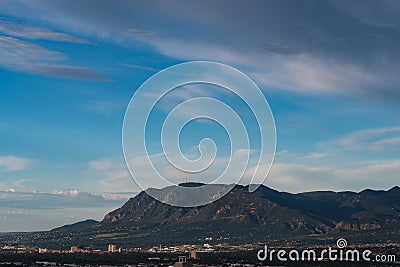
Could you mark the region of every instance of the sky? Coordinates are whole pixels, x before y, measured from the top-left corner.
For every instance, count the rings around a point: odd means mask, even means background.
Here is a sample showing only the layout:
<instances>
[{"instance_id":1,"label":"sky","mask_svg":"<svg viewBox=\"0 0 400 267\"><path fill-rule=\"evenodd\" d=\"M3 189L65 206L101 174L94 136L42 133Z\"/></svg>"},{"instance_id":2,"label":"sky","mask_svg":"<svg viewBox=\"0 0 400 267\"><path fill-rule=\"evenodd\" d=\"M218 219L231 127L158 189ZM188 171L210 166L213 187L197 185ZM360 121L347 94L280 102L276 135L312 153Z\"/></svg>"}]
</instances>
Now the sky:
<instances>
[{"instance_id":1,"label":"sky","mask_svg":"<svg viewBox=\"0 0 400 267\"><path fill-rule=\"evenodd\" d=\"M0 0L0 231L24 231L43 230L89 218L99 219L141 190L133 181L124 161L121 136L125 111L131 98L142 83L161 70L176 64L196 60L206 60L230 65L247 75L258 85L268 102L275 120L277 139L275 161L264 184L275 189L294 193L314 190L359 191L368 188L386 190L399 184L400 162L400 75L400 22L398 1L296 1L201 1L188 3L184 1L156 1L152 2L87 0L83 1L40 1ZM259 147L256 124L241 101L221 88L196 84L178 88L164 99L152 114L155 124L149 124L152 141L157 140L160 123L171 108L192 97L209 96L227 103L243 117L248 126L253 152ZM199 140L206 137L213 138L220 148L217 157L223 163L229 153L226 132L214 123L194 122L182 135L180 140L183 151L196 154ZM149 142L150 156L156 160L161 155L159 142Z\"/></svg>"}]
</instances>

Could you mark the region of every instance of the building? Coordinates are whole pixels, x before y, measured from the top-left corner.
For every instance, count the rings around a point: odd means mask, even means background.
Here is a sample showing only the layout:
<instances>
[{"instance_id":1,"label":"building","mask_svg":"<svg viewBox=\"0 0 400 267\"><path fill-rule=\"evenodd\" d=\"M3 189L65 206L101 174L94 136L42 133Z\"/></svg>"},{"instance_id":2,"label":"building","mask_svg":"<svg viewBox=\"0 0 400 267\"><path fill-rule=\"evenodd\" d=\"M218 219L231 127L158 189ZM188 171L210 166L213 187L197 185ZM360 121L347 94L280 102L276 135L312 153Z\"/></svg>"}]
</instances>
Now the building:
<instances>
[{"instance_id":1,"label":"building","mask_svg":"<svg viewBox=\"0 0 400 267\"><path fill-rule=\"evenodd\" d=\"M190 251L190 258L195 260L199 259L197 250L194 250Z\"/></svg>"},{"instance_id":2,"label":"building","mask_svg":"<svg viewBox=\"0 0 400 267\"><path fill-rule=\"evenodd\" d=\"M73 246L70 248L70 252L72 253L81 252L82 251L82 247L80 246Z\"/></svg>"},{"instance_id":3,"label":"building","mask_svg":"<svg viewBox=\"0 0 400 267\"><path fill-rule=\"evenodd\" d=\"M176 264L173 266L178 267L193 267L193 263L189 261L188 261L186 256L179 256L178 261L174 263Z\"/></svg>"},{"instance_id":4,"label":"building","mask_svg":"<svg viewBox=\"0 0 400 267\"><path fill-rule=\"evenodd\" d=\"M118 252L117 247L116 249L116 245L114 245L110 244L109 246L108 244L108 252L115 253L113 252Z\"/></svg>"}]
</instances>

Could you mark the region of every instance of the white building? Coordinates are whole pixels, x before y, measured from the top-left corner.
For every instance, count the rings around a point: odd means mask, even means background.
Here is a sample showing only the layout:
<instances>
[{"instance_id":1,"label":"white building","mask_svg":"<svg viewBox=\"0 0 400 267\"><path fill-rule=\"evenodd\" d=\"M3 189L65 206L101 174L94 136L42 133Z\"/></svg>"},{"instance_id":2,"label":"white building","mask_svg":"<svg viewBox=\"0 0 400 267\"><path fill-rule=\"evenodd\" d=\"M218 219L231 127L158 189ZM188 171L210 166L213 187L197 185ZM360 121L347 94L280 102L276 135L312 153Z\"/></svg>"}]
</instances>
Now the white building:
<instances>
[{"instance_id":1,"label":"white building","mask_svg":"<svg viewBox=\"0 0 400 267\"><path fill-rule=\"evenodd\" d=\"M108 245L108 252L112 252L113 253L118 251L116 247L116 245L110 245L112 244Z\"/></svg>"}]
</instances>

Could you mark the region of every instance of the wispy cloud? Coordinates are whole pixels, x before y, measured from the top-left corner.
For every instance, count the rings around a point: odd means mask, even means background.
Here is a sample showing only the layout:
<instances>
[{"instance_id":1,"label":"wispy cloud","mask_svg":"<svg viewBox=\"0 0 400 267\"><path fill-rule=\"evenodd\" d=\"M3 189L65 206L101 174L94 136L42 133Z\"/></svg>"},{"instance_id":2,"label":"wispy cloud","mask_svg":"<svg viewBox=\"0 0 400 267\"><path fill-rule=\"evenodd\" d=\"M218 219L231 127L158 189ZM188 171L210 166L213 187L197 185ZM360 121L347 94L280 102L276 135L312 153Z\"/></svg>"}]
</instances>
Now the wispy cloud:
<instances>
[{"instance_id":1,"label":"wispy cloud","mask_svg":"<svg viewBox=\"0 0 400 267\"><path fill-rule=\"evenodd\" d=\"M60 190L53 193L31 192L19 192L14 190L0 191L0 231L31 231L48 230L69 223L74 223L81 220L92 219L101 220L105 214L116 208L120 207L129 197L128 195L117 197L119 198L108 198L105 196L95 195L72 189L67 190Z\"/></svg>"},{"instance_id":2,"label":"wispy cloud","mask_svg":"<svg viewBox=\"0 0 400 267\"><path fill-rule=\"evenodd\" d=\"M395 137L391 138L388 138L377 141L375 141L372 145L371 143L371 148L372 150L381 151L386 151L390 150L395 151L400 151L400 137Z\"/></svg>"},{"instance_id":3,"label":"wispy cloud","mask_svg":"<svg viewBox=\"0 0 400 267\"><path fill-rule=\"evenodd\" d=\"M126 107L127 103L119 102L120 101L102 100L91 100L83 106L84 109L92 112L95 113L107 116L109 116L113 114L118 111L123 111Z\"/></svg>"},{"instance_id":4,"label":"wispy cloud","mask_svg":"<svg viewBox=\"0 0 400 267\"><path fill-rule=\"evenodd\" d=\"M319 164L311 165L310 163L306 164L282 163L275 163L272 167L270 174L265 183L266 185L281 190L293 192L302 192L320 190L351 191L360 191L367 188L380 189L388 189L399 184L398 179L398 173L400 173L400 159L392 160L362 161L350 164L342 164L335 166L326 166Z\"/></svg>"},{"instance_id":5,"label":"wispy cloud","mask_svg":"<svg viewBox=\"0 0 400 267\"><path fill-rule=\"evenodd\" d=\"M83 207L99 207L103 205L107 205L113 204L113 200L109 200L99 195L94 195L84 192L79 192L78 190L71 189L67 190L60 190L54 193L30 192L20 192L15 190L11 191L0 191L1 207L25 209L43 209L66 208L70 208L78 206ZM117 202L121 204L121 201Z\"/></svg>"},{"instance_id":6,"label":"wispy cloud","mask_svg":"<svg viewBox=\"0 0 400 267\"><path fill-rule=\"evenodd\" d=\"M272 61L273 63L265 68L263 72L254 72L252 76L260 82L267 86L284 89L297 92L345 94L351 93L361 95L367 93L372 94L374 90L373 87L382 82L379 76L363 67L349 62L314 56L309 54L298 55L281 57Z\"/></svg>"},{"instance_id":7,"label":"wispy cloud","mask_svg":"<svg viewBox=\"0 0 400 267\"><path fill-rule=\"evenodd\" d=\"M345 135L341 137L334 140L328 141L321 144L324 147L332 147L337 149L354 150L369 150L381 152L388 151L399 151L400 147L400 125L395 127L375 128L358 130Z\"/></svg>"},{"instance_id":8,"label":"wispy cloud","mask_svg":"<svg viewBox=\"0 0 400 267\"><path fill-rule=\"evenodd\" d=\"M88 2L84 5L68 1L55 3L48 1L35 3L18 1L20 9L14 8L6 0L0 7L12 15L25 17L32 20L63 28L67 32L77 32L84 36L93 36L119 44L128 45L139 41L148 44L160 53L168 56L186 60L212 60L234 65L244 70L266 87L294 91L307 94L330 93L351 94L369 98L400 99L397 88L399 83L398 75L400 54L396 50L400 43L396 29L400 24L394 12L398 4L387 1L365 5L343 1L319 2L312 5L299 1L289 5L282 1L271 3L259 1L251 5L245 2L239 3L225 12L223 17L216 11L224 9L228 2L204 1L189 5L185 2L180 2L174 9L165 12L168 3L143 4L139 10L135 3L120 1L118 5L104 1ZM380 39L375 35L378 25L391 25L379 32ZM145 13L162 18L163 23L156 23ZM289 14L293 14L290 20L275 14ZM97 4L100 8L93 12L93 4ZM156 71L151 66L147 66L147 70ZM376 14L375 9L381 12Z\"/></svg>"},{"instance_id":9,"label":"wispy cloud","mask_svg":"<svg viewBox=\"0 0 400 267\"><path fill-rule=\"evenodd\" d=\"M307 154L299 157L299 159L318 159L326 157L326 154L324 153L309 153L311 154Z\"/></svg>"},{"instance_id":10,"label":"wispy cloud","mask_svg":"<svg viewBox=\"0 0 400 267\"><path fill-rule=\"evenodd\" d=\"M42 39L46 40L66 42L81 43L85 43L87 44L91 42L80 38L64 33L55 32L43 27L34 27L27 25L22 24L15 22L0 19L0 32L7 35L17 37L29 39Z\"/></svg>"},{"instance_id":11,"label":"wispy cloud","mask_svg":"<svg viewBox=\"0 0 400 267\"><path fill-rule=\"evenodd\" d=\"M41 74L50 76L99 81L107 81L108 79L101 76L91 69L83 67L59 64L68 57L65 54L47 49L41 46L14 38L0 35L0 66L7 69L31 73L34 74Z\"/></svg>"},{"instance_id":12,"label":"wispy cloud","mask_svg":"<svg viewBox=\"0 0 400 267\"><path fill-rule=\"evenodd\" d=\"M128 191L126 192L104 192L102 196L106 199L112 200L116 200L127 199L134 197L138 192Z\"/></svg>"},{"instance_id":13,"label":"wispy cloud","mask_svg":"<svg viewBox=\"0 0 400 267\"><path fill-rule=\"evenodd\" d=\"M94 70L86 67L74 66L65 65L59 64L50 64L42 63L40 64L36 64L35 66L38 73L50 76L69 78L75 79L88 80L104 82L111 81L110 79L104 77L99 74Z\"/></svg>"},{"instance_id":14,"label":"wispy cloud","mask_svg":"<svg viewBox=\"0 0 400 267\"><path fill-rule=\"evenodd\" d=\"M109 158L102 158L104 159L93 160L88 162L88 166L97 173L100 178L96 180L96 185L94 185L97 189L98 192L127 192L125 191L135 192L139 190L132 180L128 170L123 159Z\"/></svg>"},{"instance_id":15,"label":"wispy cloud","mask_svg":"<svg viewBox=\"0 0 400 267\"><path fill-rule=\"evenodd\" d=\"M15 192L16 191L30 191L30 190L29 186L25 185L29 182L31 182L35 180L33 179L19 179L21 180L13 181L10 188L8 189Z\"/></svg>"},{"instance_id":16,"label":"wispy cloud","mask_svg":"<svg viewBox=\"0 0 400 267\"><path fill-rule=\"evenodd\" d=\"M102 189L104 190L102 191L120 191L125 189L132 188L132 192L136 191L137 189L136 185L134 184L128 171L123 169L121 170L107 170L104 177L98 180L97 179L98 187Z\"/></svg>"},{"instance_id":17,"label":"wispy cloud","mask_svg":"<svg viewBox=\"0 0 400 267\"><path fill-rule=\"evenodd\" d=\"M24 170L29 168L33 165L34 161L34 160L28 158L13 156L0 156L0 170L2 169L6 171L11 171Z\"/></svg>"},{"instance_id":18,"label":"wispy cloud","mask_svg":"<svg viewBox=\"0 0 400 267\"><path fill-rule=\"evenodd\" d=\"M22 192L27 192L34 191L26 184L29 182L36 181L33 179L20 179L16 180L8 179L2 179L2 180L0 183L0 191L13 192L19 191Z\"/></svg>"},{"instance_id":19,"label":"wispy cloud","mask_svg":"<svg viewBox=\"0 0 400 267\"><path fill-rule=\"evenodd\" d=\"M271 43L261 42L259 42L255 44L255 46L263 51L279 54L297 54L301 52L299 50L288 46Z\"/></svg>"},{"instance_id":20,"label":"wispy cloud","mask_svg":"<svg viewBox=\"0 0 400 267\"><path fill-rule=\"evenodd\" d=\"M148 71L153 72L155 72L153 73L163 70L161 69L146 66L131 64L125 63L121 65L123 65L123 66L134 69L139 69Z\"/></svg>"},{"instance_id":21,"label":"wispy cloud","mask_svg":"<svg viewBox=\"0 0 400 267\"><path fill-rule=\"evenodd\" d=\"M102 159L98 160L94 160L89 162L90 169L91 168L95 170L107 170L113 168L114 164L114 161L110 159Z\"/></svg>"},{"instance_id":22,"label":"wispy cloud","mask_svg":"<svg viewBox=\"0 0 400 267\"><path fill-rule=\"evenodd\" d=\"M182 166L182 158L176 154L170 154L167 161L165 153L157 153L146 156L138 156L133 158L129 158L129 165L136 180L143 190L151 187L156 188L160 188L174 184L175 185L187 181L193 181L205 183L211 183L232 184L237 182L242 179L246 168L255 171L251 168L257 164L260 152L256 150L242 149L235 149L230 156L222 155L212 159L212 146L208 145L204 145L202 149L202 156L198 157L193 154L194 150L190 148L189 152L183 155L188 159L197 159L190 163L190 170L200 170L202 171L189 173L173 165ZM265 174L260 168L257 173ZM197 150L200 148L192 147ZM243 181L248 183L250 181Z\"/></svg>"}]
</instances>

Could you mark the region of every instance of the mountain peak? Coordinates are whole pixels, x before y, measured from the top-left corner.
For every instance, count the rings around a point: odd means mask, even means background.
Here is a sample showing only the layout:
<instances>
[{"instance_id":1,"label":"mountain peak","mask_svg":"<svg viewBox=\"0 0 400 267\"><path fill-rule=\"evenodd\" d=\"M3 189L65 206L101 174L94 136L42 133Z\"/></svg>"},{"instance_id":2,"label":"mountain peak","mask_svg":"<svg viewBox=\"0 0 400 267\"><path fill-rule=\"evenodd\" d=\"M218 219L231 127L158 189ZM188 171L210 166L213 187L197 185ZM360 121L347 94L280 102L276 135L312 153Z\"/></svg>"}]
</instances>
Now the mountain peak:
<instances>
[{"instance_id":1,"label":"mountain peak","mask_svg":"<svg viewBox=\"0 0 400 267\"><path fill-rule=\"evenodd\" d=\"M400 191L400 187L399 186L396 186L392 187L392 188L387 191L389 192L395 192Z\"/></svg>"}]
</instances>

